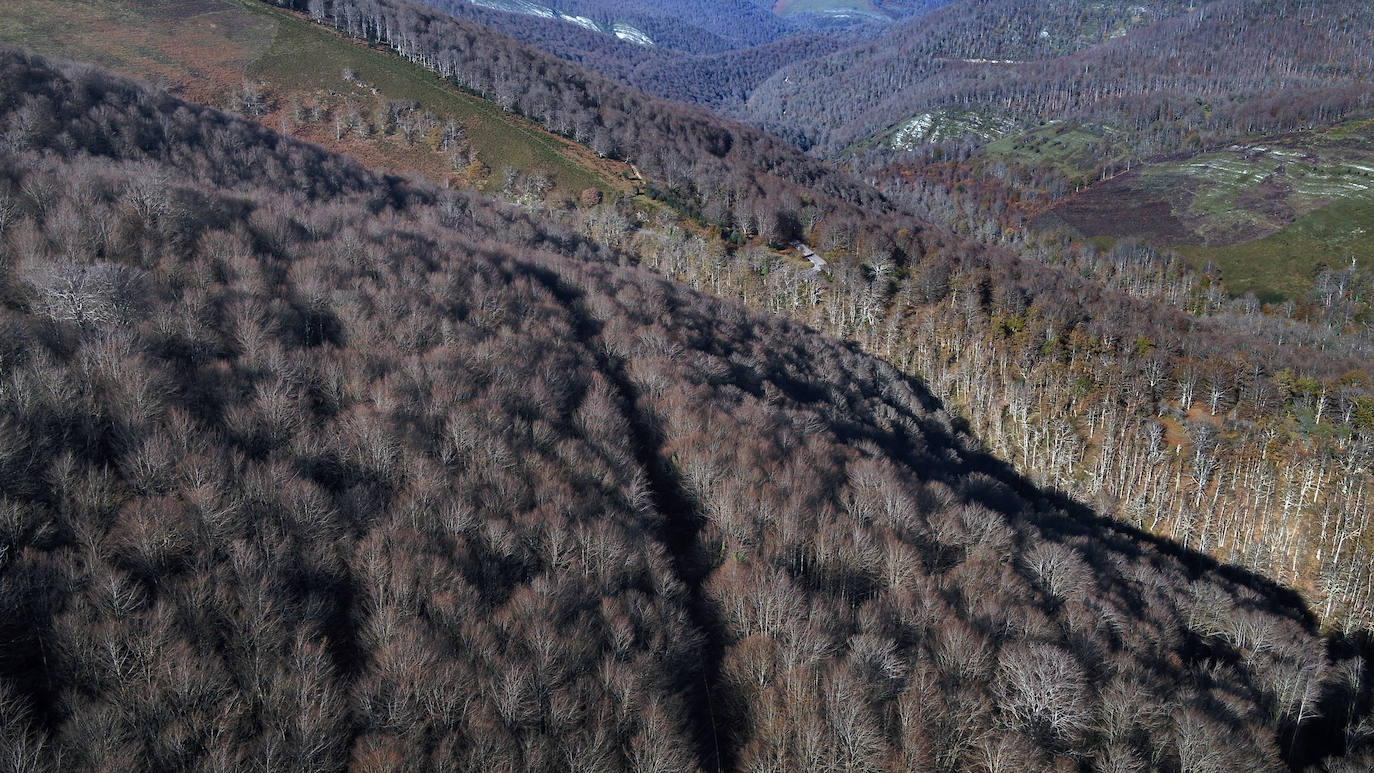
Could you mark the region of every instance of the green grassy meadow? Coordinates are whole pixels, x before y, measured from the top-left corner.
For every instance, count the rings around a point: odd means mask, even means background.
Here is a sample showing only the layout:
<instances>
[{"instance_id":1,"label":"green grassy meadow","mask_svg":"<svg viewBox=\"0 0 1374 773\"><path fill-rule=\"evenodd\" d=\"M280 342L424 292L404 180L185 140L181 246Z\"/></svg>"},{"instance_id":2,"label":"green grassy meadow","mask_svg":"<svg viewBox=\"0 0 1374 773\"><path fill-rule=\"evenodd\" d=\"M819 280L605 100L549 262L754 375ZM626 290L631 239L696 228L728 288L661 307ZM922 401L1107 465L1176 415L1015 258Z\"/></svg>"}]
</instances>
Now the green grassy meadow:
<instances>
[{"instance_id":1,"label":"green grassy meadow","mask_svg":"<svg viewBox=\"0 0 1374 773\"><path fill-rule=\"evenodd\" d=\"M1080 211L1094 211L1092 222L1069 222L1094 237L1133 237L1142 224L1129 218L1126 210L1143 202L1162 202L1185 229L1162 246L1176 249L1199 268L1210 262L1220 269L1228 291L1237 295L1251 292L1270 302L1303 296L1323 267L1344 267L1353 260L1362 267L1374 269L1374 118L1361 118L1323 129L1259 138L1193 157L1144 164L1129 176L1081 195L1093 201L1091 208L1075 202ZM1120 208L1121 217L1112 218L1113 202Z\"/></svg>"}]
</instances>

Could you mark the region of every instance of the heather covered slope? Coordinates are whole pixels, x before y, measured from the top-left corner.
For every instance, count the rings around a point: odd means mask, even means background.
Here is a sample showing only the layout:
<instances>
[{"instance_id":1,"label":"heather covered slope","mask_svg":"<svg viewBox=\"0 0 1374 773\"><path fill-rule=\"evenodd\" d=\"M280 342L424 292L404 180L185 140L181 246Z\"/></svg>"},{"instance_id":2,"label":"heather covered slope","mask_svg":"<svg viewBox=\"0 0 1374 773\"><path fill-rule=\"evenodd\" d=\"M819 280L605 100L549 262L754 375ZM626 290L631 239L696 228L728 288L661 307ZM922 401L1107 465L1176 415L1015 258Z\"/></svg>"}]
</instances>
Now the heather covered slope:
<instances>
[{"instance_id":1,"label":"heather covered slope","mask_svg":"<svg viewBox=\"0 0 1374 773\"><path fill-rule=\"evenodd\" d=\"M1319 639L1290 594L1047 497L978 451L920 384L850 346L606 260L619 257L563 230L482 200L368 172L321 151L84 67L0 54L0 330L0 702L0 761L18 770L821 770L1195 770L1368 769L1368 668L1345 645Z\"/></svg>"}]
</instances>

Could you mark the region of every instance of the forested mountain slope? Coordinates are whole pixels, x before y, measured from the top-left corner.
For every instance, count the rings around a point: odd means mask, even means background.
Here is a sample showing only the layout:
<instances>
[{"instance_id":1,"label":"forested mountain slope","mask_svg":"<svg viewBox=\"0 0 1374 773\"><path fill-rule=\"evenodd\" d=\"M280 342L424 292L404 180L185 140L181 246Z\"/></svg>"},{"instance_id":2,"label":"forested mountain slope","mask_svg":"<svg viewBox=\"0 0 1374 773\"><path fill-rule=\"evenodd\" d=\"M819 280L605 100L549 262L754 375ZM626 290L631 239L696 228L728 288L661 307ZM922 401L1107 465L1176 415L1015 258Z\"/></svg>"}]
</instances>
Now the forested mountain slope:
<instances>
[{"instance_id":1,"label":"forested mountain slope","mask_svg":"<svg viewBox=\"0 0 1374 773\"><path fill-rule=\"evenodd\" d=\"M831 54L859 40L840 32L812 33L793 31L788 36L745 46L706 51L695 49L681 51L659 46L643 46L561 20L485 8L463 0L427 0L426 5L499 31L521 42L583 66L606 77L657 96L732 112L741 108L752 91L783 66Z\"/></svg>"},{"instance_id":2,"label":"forested mountain slope","mask_svg":"<svg viewBox=\"0 0 1374 773\"><path fill-rule=\"evenodd\" d=\"M627 770L968 769L1365 770L1371 765L1369 668L1346 644L1320 639L1292 594L1046 495L978 451L919 383L844 343L601 259L617 257L575 235L478 198L367 172L341 158L81 65L59 65L6 50L0 58L0 482L0 761L13 770Z\"/></svg>"},{"instance_id":3,"label":"forested mountain slope","mask_svg":"<svg viewBox=\"0 0 1374 773\"><path fill-rule=\"evenodd\" d=\"M458 15L466 15L470 9L491 9L517 14L527 21L540 18L555 21L562 25L598 31L603 37L620 38L639 46L667 49L691 54L714 53L768 43L798 32L797 27L777 17L769 0L681 0L669 3L657 3L644 0L498 0L438 0L428 4ZM638 36L617 25L624 25L645 36Z\"/></svg>"},{"instance_id":4,"label":"forested mountain slope","mask_svg":"<svg viewBox=\"0 0 1374 773\"><path fill-rule=\"evenodd\" d=\"M999 199L948 191L942 201L961 200L974 220L960 230L1001 237L1008 249L991 248L909 216L931 206L904 190L897 204L785 144L703 112L655 100L478 28L396 0L337 0L314 9L320 22L378 44L556 127L579 123L595 128L591 142L606 142L642 166L649 193L688 217L686 224L613 203L575 224L602 241L629 246L631 257L702 289L796 318L855 341L930 383L961 412L985 443L1040 482L1100 503L1137 527L1177 539L1302 590L1328 625L1351 634L1368 628L1374 618L1374 544L1363 538L1374 519L1370 454L1374 396L1368 369L1370 274L1330 270L1321 296L1283 316L1267 314L1246 299L1229 300L1214 276L1190 272L1175 257L1129 242L1108 251L1034 236L997 218ZM808 275L769 249L803 238L831 261L828 276ZM693 238L692 229L709 223L713 232Z\"/></svg>"},{"instance_id":5,"label":"forested mountain slope","mask_svg":"<svg viewBox=\"0 0 1374 773\"><path fill-rule=\"evenodd\" d=\"M1307 291L1325 267L1369 264L1366 161L1361 154L1303 145L1302 137L1320 137L1370 109L1370 16L1352 2L1124 2L966 0L899 26L879 40L865 43L861 34L813 34L705 57L627 43L603 44L607 36L557 21L494 12L454 0L429 4L508 32L520 40L657 95L704 105L746 120L823 154L835 155L897 197L925 196L931 186L951 189L970 182L991 190L998 210L1014 206L1038 227L1072 225L1074 234L1142 237L1160 247L1184 249L1195 271L1214 264L1231 294L1253 291L1266 301L1291 300ZM951 228L988 231L1007 224L999 211L942 217L945 207L920 207L916 211ZM1056 217L1034 219L1048 207L1088 188ZM931 174L931 161L950 163L954 172ZM1273 142L1285 147L1271 156Z\"/></svg>"},{"instance_id":6,"label":"forested mountain slope","mask_svg":"<svg viewBox=\"0 0 1374 773\"><path fill-rule=\"evenodd\" d=\"M460 17L475 19L525 41L521 23L542 27L541 37L550 53L567 43L560 39L578 29L589 31L605 42L607 38L623 40L640 49L657 49L669 54L717 54L762 46L821 28L829 32L856 31L869 38L897 19L928 12L950 0L824 0L675 0L663 4L638 0L427 0L426 4ZM624 54L611 53L613 59Z\"/></svg>"},{"instance_id":7,"label":"forested mountain slope","mask_svg":"<svg viewBox=\"0 0 1374 773\"><path fill-rule=\"evenodd\" d=\"M770 135L697 108L654 98L462 19L403 0L261 0L309 14L311 18L359 39L384 45L411 62L431 70L509 110L530 117L551 130L589 146L599 154L631 162L652 184L651 194L708 223L727 229L743 218L756 222L756 231L768 231L768 241L784 244L802 234L803 223L830 218L852 230L864 230L891 245L895 211L876 189ZM907 239L917 236L920 224L908 224Z\"/></svg>"},{"instance_id":8,"label":"forested mountain slope","mask_svg":"<svg viewBox=\"0 0 1374 773\"><path fill-rule=\"evenodd\" d=\"M583 66L609 78L660 97L706 106L732 115L741 113L751 92L784 66L817 59L879 37L893 20L922 14L946 4L948 0L901 0L874 4L864 0L810 0L803 3L718 1L662 4L647 12L641 3L595 0L555 3L548 7L519 0L424 0L424 4L510 35L521 42ZM616 23L624 20L647 33L652 46L631 34L617 34Z\"/></svg>"}]
</instances>

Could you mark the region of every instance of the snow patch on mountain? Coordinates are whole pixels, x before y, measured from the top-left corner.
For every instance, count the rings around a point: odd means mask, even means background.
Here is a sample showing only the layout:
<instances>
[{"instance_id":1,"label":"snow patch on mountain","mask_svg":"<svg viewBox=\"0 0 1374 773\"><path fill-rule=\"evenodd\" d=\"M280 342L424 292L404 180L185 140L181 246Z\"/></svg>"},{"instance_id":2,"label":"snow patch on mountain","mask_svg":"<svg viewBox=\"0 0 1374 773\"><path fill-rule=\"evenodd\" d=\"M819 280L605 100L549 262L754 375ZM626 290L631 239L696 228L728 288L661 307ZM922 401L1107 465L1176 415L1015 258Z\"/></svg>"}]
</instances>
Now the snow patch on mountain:
<instances>
[{"instance_id":1,"label":"snow patch on mountain","mask_svg":"<svg viewBox=\"0 0 1374 773\"><path fill-rule=\"evenodd\" d=\"M598 24L591 19L583 16L566 15L559 12L559 18L564 21L597 32L606 32Z\"/></svg>"},{"instance_id":2,"label":"snow patch on mountain","mask_svg":"<svg viewBox=\"0 0 1374 773\"><path fill-rule=\"evenodd\" d=\"M888 147L894 150L909 150L926 143L936 143L961 138L973 138L985 141L1004 135L1015 127L1014 121L1004 116L988 114L973 110L946 110L918 114L893 130L887 141Z\"/></svg>"},{"instance_id":3,"label":"snow patch on mountain","mask_svg":"<svg viewBox=\"0 0 1374 773\"><path fill-rule=\"evenodd\" d=\"M652 38L647 34L628 24L621 22L614 22L612 30L613 34L617 37L628 42L640 45L651 46L655 44Z\"/></svg>"},{"instance_id":4,"label":"snow patch on mountain","mask_svg":"<svg viewBox=\"0 0 1374 773\"><path fill-rule=\"evenodd\" d=\"M552 19L557 18L558 14L550 8L525 0L468 0L474 5L500 11L537 16Z\"/></svg>"},{"instance_id":5,"label":"snow patch on mountain","mask_svg":"<svg viewBox=\"0 0 1374 773\"><path fill-rule=\"evenodd\" d=\"M646 33L625 22L614 22L609 30L588 17L564 13L528 0L467 0L470 4L503 12L534 16L566 22L601 34L611 34L620 39L637 45L654 46L656 42Z\"/></svg>"}]
</instances>

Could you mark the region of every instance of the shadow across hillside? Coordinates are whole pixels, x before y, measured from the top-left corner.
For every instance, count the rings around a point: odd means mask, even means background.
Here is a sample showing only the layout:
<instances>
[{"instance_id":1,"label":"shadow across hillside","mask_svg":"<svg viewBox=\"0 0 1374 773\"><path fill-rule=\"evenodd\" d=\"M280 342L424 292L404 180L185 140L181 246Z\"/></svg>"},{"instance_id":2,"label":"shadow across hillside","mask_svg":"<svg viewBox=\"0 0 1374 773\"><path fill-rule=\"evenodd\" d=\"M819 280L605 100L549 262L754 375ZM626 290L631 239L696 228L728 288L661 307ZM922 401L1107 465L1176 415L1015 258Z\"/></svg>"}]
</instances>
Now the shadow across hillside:
<instances>
[{"instance_id":1,"label":"shadow across hillside","mask_svg":"<svg viewBox=\"0 0 1374 773\"><path fill-rule=\"evenodd\" d=\"M1326 649L1335 660L1359 658L1353 693L1330 686L1321 692L1313 721L1298 728L1288 722L1277 734L1289 768L1301 771L1325 758L1342 755L1347 751L1348 729L1374 708L1374 640L1368 630L1349 635L1318 631L1317 618L1297 591L1238 565L1229 564L1103 514L1064 492L1041 486L1018 473L1012 465L978 448L965 421L958 419L943 423L909 412L906 417L921 428L919 440L898 431L879 432L874 427L845 423L831 425L838 436L849 442L872 442L924 479L938 479L955 486L979 472L995 483L962 487L971 500L1033 526L1047 540L1090 544L1092 548L1078 551L1093 568L1099 588L1117 590L1128 581L1118 573L1112 554L1132 561L1168 559L1184 569L1188 581L1221 579L1245 593L1240 606L1266 614L1291 619L1313 635L1320 635ZM1214 636L1206 640L1194 634L1187 650L1199 662L1220 657L1237 663L1249 655ZM921 381L892 372L887 375L902 378L924 412L946 415L942 402ZM856 356L865 356L855 344L847 343L846 348ZM794 388L790 393L802 397L808 390Z\"/></svg>"}]
</instances>

